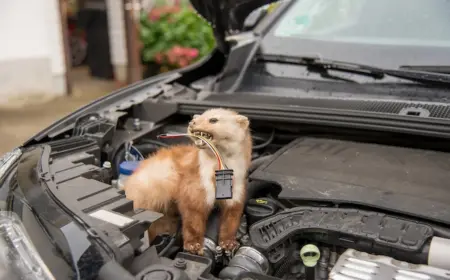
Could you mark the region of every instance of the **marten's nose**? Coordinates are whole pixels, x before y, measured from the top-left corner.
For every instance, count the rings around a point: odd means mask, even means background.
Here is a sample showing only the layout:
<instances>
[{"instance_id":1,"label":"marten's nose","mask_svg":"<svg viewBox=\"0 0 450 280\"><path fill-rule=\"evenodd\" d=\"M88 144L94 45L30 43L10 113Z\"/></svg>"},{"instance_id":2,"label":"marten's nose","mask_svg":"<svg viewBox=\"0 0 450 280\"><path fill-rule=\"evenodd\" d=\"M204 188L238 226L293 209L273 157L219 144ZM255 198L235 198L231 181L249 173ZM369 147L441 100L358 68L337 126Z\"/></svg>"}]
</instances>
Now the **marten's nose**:
<instances>
[{"instance_id":1,"label":"marten's nose","mask_svg":"<svg viewBox=\"0 0 450 280\"><path fill-rule=\"evenodd\" d=\"M191 124L191 126L196 124L197 123L193 120L192 119L189 123L190 126Z\"/></svg>"}]
</instances>

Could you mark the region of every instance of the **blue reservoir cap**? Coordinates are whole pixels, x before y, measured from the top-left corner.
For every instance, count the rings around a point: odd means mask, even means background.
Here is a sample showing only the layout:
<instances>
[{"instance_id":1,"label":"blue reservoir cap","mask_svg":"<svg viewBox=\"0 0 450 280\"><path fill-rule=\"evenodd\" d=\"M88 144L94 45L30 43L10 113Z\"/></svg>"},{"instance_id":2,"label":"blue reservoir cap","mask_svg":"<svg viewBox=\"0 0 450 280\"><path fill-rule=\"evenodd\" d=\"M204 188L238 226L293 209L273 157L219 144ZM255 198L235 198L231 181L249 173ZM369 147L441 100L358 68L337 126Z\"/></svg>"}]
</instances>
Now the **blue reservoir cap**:
<instances>
[{"instance_id":1,"label":"blue reservoir cap","mask_svg":"<svg viewBox=\"0 0 450 280\"><path fill-rule=\"evenodd\" d=\"M127 175L131 175L138 166L140 162L138 161L125 161L121 163L120 166L119 170L120 174Z\"/></svg>"}]
</instances>

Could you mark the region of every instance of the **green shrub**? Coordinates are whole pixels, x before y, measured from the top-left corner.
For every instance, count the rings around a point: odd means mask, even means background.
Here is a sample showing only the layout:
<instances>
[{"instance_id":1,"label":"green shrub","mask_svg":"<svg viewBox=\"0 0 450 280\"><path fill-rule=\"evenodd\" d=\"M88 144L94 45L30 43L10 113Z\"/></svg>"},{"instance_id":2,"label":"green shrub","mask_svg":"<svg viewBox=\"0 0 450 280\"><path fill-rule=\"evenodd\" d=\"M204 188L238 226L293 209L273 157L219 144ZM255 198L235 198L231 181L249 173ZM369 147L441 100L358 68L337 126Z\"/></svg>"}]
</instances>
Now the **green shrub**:
<instances>
[{"instance_id":1,"label":"green shrub","mask_svg":"<svg viewBox=\"0 0 450 280\"><path fill-rule=\"evenodd\" d=\"M165 6L153 8L150 13L141 13L140 24L140 37L143 44L142 53L142 60L144 64L148 64L155 63L163 66L164 70L168 70L186 66L209 54L215 46L213 31L209 24L194 11L191 7L184 5L178 5L174 6Z\"/></svg>"}]
</instances>

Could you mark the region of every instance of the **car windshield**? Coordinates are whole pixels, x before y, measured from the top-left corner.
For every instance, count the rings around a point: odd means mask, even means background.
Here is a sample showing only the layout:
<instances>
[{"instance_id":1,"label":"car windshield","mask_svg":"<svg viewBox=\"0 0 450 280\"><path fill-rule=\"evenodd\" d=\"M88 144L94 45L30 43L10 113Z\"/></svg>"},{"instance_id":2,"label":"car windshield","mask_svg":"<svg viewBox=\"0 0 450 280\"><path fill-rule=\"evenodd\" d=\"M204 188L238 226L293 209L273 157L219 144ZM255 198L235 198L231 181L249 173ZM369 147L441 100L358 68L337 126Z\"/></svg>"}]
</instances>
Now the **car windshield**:
<instances>
[{"instance_id":1,"label":"car windshield","mask_svg":"<svg viewBox=\"0 0 450 280\"><path fill-rule=\"evenodd\" d=\"M291 1L289 7L263 40L263 53L299 56L304 55L314 55L336 60L372 65L380 67L397 68L403 65L446 65L450 56L450 0L301 0Z\"/></svg>"}]
</instances>

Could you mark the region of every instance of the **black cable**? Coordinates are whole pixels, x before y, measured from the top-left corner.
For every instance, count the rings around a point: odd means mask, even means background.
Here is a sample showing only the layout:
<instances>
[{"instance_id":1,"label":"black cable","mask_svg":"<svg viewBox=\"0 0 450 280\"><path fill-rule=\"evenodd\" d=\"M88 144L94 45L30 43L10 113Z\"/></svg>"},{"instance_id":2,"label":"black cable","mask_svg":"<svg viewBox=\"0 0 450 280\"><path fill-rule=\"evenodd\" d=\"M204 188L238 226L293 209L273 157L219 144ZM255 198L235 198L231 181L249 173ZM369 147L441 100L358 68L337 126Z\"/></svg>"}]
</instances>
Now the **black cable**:
<instances>
[{"instance_id":1,"label":"black cable","mask_svg":"<svg viewBox=\"0 0 450 280\"><path fill-rule=\"evenodd\" d=\"M253 148L253 150L261 149L266 147L272 143L275 137L275 129L273 129L271 134L269 138L265 142L258 145L254 145Z\"/></svg>"},{"instance_id":2,"label":"black cable","mask_svg":"<svg viewBox=\"0 0 450 280\"><path fill-rule=\"evenodd\" d=\"M173 235L171 239L164 249L159 252L158 255L159 257L164 256L167 252L174 244L177 238L177 237L181 231L181 219L178 223L177 229L175 233Z\"/></svg>"},{"instance_id":3,"label":"black cable","mask_svg":"<svg viewBox=\"0 0 450 280\"><path fill-rule=\"evenodd\" d=\"M176 238L174 237L171 238L171 239L164 249L159 252L158 255L159 257L164 256L167 252L173 245L175 242Z\"/></svg>"},{"instance_id":4,"label":"black cable","mask_svg":"<svg viewBox=\"0 0 450 280\"><path fill-rule=\"evenodd\" d=\"M169 145L160 141L155 140L151 139L141 139L140 138L139 143L143 143L156 145L162 147L168 147Z\"/></svg>"},{"instance_id":5,"label":"black cable","mask_svg":"<svg viewBox=\"0 0 450 280\"><path fill-rule=\"evenodd\" d=\"M252 135L253 140L256 141L265 141L266 139L264 137L256 135Z\"/></svg>"}]
</instances>

